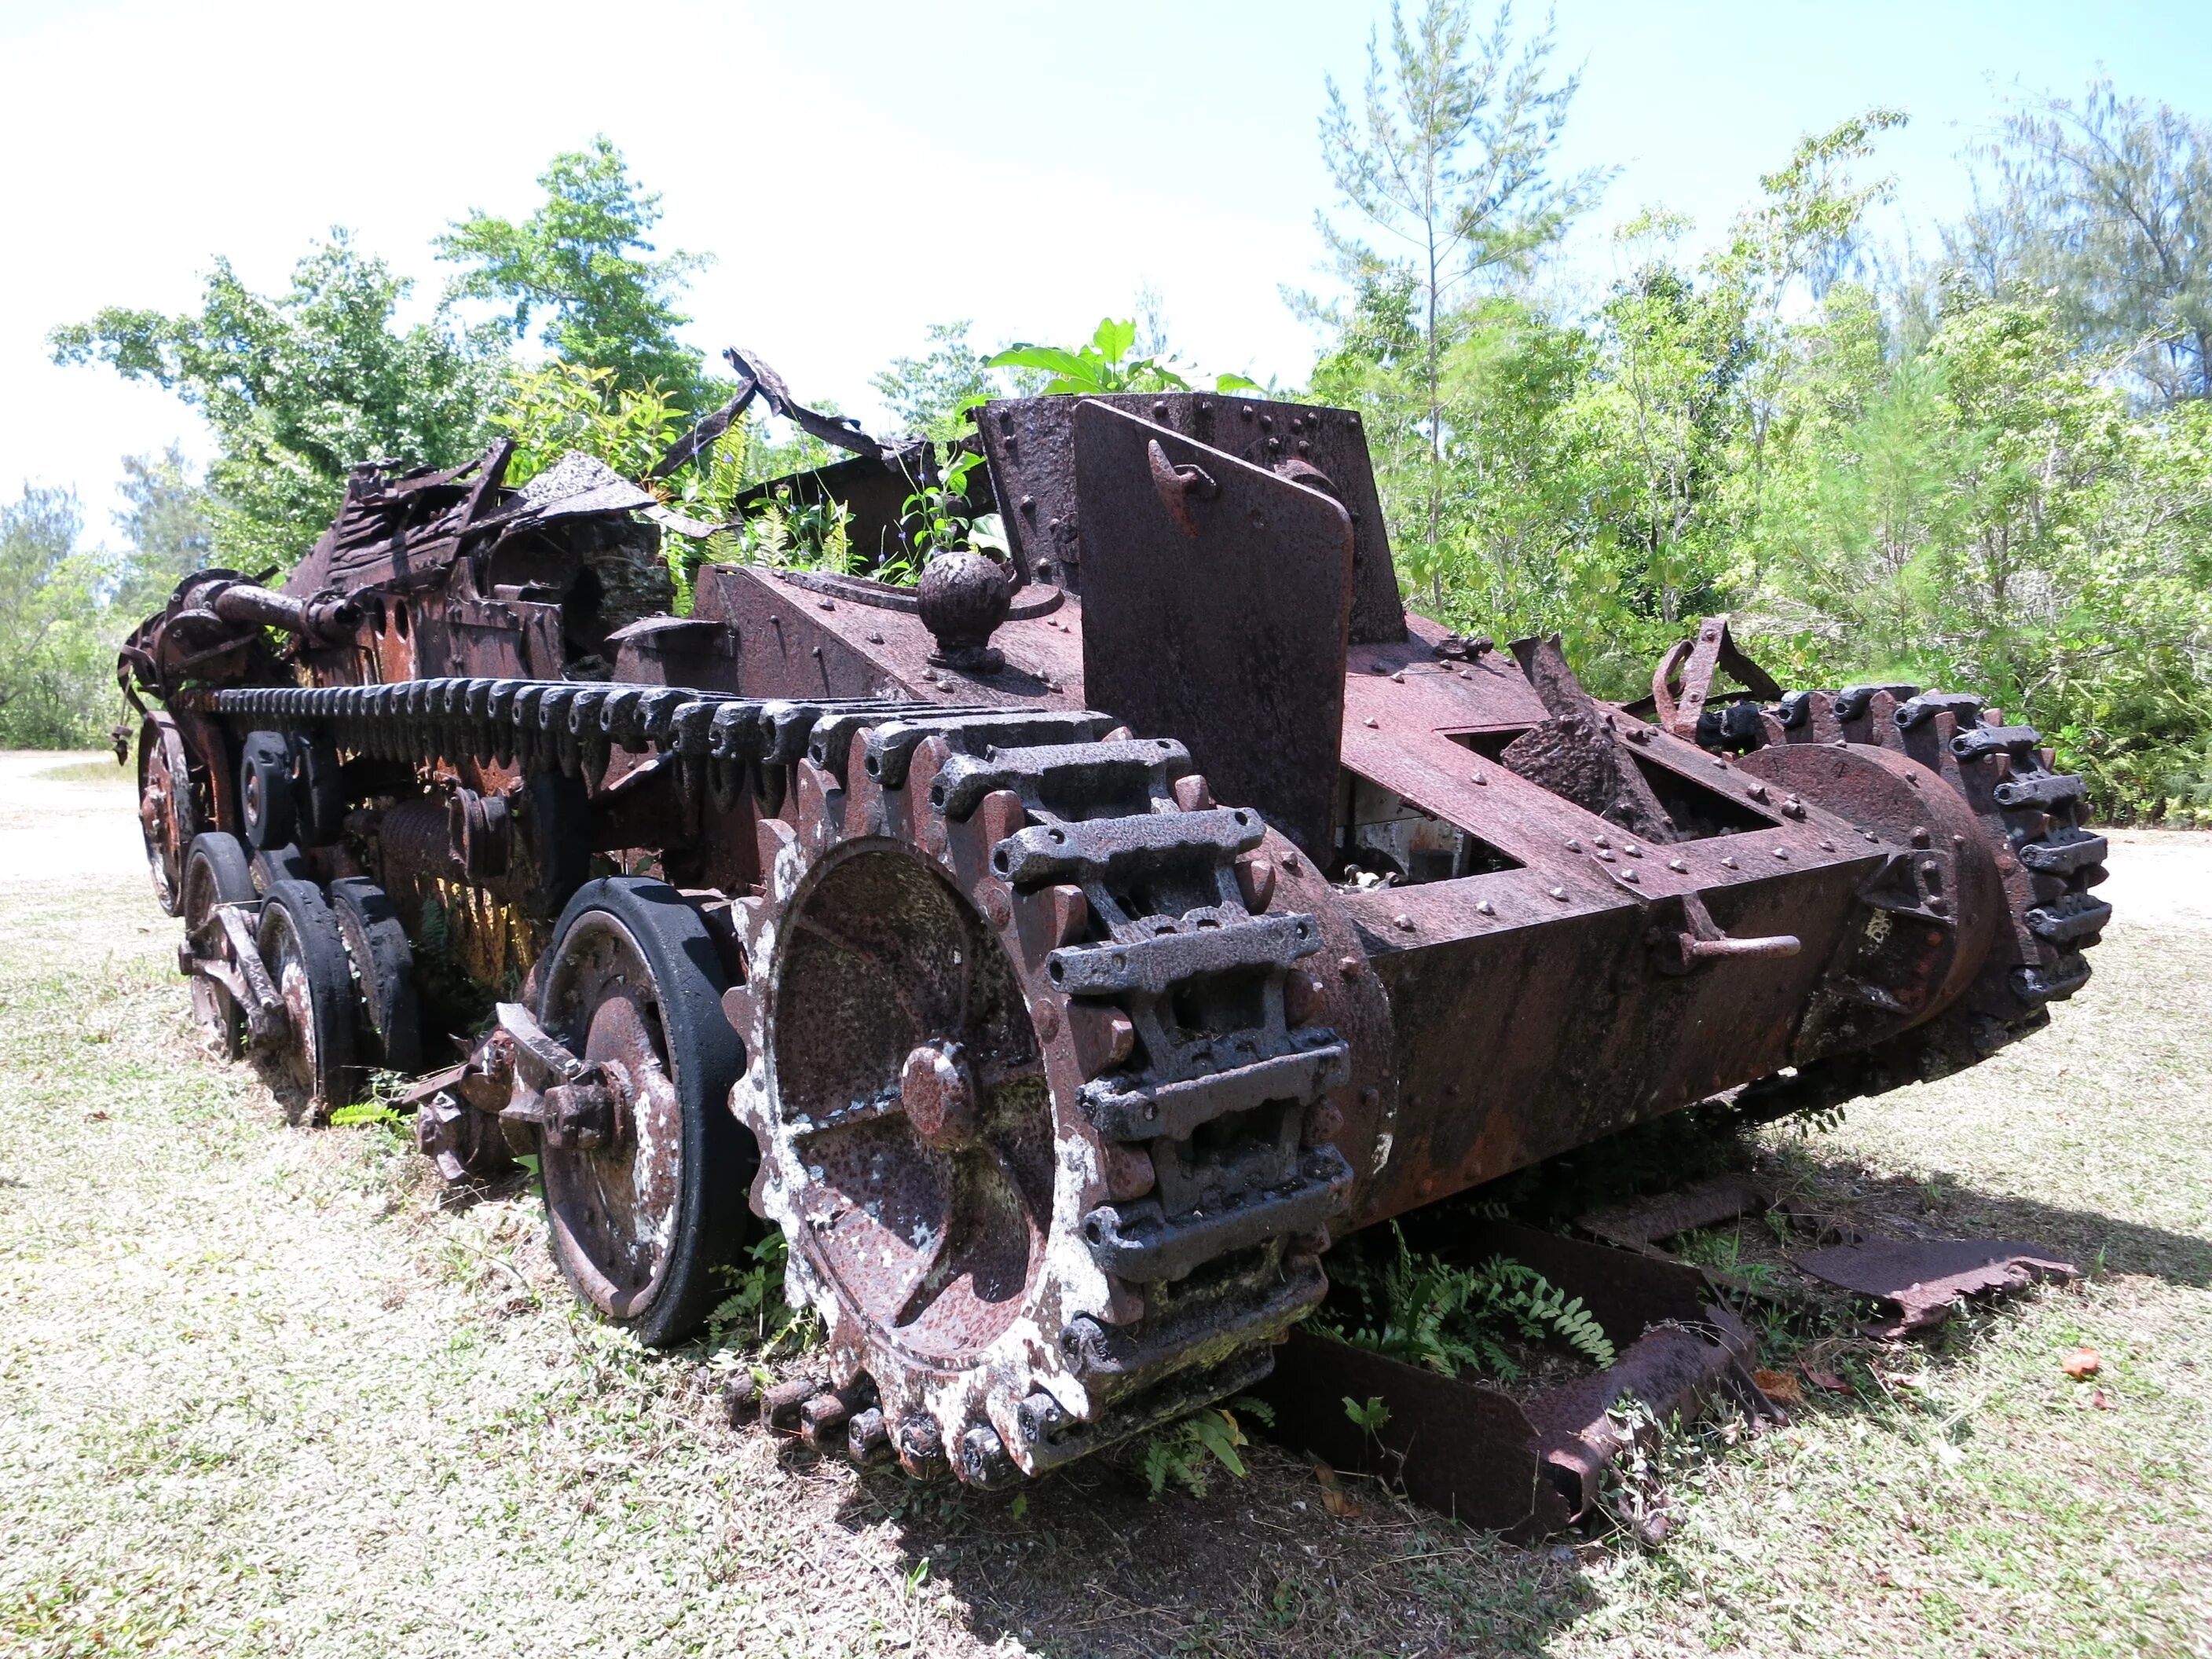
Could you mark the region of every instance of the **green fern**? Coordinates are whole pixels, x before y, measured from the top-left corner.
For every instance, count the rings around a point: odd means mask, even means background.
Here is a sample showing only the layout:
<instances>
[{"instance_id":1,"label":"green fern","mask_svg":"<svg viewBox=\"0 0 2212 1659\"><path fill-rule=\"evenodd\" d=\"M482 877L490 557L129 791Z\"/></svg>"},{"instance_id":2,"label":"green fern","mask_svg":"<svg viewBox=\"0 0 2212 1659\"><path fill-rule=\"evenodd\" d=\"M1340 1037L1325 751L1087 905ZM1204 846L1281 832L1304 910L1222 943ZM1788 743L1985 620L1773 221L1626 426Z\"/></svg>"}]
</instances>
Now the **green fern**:
<instances>
[{"instance_id":1,"label":"green fern","mask_svg":"<svg viewBox=\"0 0 2212 1659\"><path fill-rule=\"evenodd\" d=\"M1480 1375L1512 1381L1521 1368L1504 1344L1506 1337L1559 1340L1601 1369L1615 1363L1615 1346L1579 1297L1571 1298L1532 1267L1498 1255L1474 1268L1463 1268L1412 1250L1394 1222L1395 1251L1378 1272L1370 1252L1347 1252L1341 1262L1331 1259L1340 1303L1359 1310L1351 1319L1316 1322L1316 1328L1347 1342L1451 1376Z\"/></svg>"},{"instance_id":2,"label":"green fern","mask_svg":"<svg viewBox=\"0 0 2212 1659\"><path fill-rule=\"evenodd\" d=\"M799 1351L812 1345L818 1336L818 1322L811 1309L794 1310L787 1304L783 1286L788 1245L781 1231L773 1230L748 1249L749 1264L735 1264L720 1270L732 1291L708 1313L709 1342L718 1347L730 1343L751 1348L763 1359L784 1351Z\"/></svg>"},{"instance_id":3,"label":"green fern","mask_svg":"<svg viewBox=\"0 0 2212 1659\"><path fill-rule=\"evenodd\" d=\"M1240 1395L1223 1406L1208 1407L1147 1432L1134 1443L1136 1472L1146 1485L1148 1498L1156 1498L1171 1484L1194 1498L1204 1498L1217 1467L1240 1480L1248 1473L1238 1449L1249 1443L1236 1413L1240 1411L1263 1425L1272 1426L1275 1415L1263 1401Z\"/></svg>"}]
</instances>

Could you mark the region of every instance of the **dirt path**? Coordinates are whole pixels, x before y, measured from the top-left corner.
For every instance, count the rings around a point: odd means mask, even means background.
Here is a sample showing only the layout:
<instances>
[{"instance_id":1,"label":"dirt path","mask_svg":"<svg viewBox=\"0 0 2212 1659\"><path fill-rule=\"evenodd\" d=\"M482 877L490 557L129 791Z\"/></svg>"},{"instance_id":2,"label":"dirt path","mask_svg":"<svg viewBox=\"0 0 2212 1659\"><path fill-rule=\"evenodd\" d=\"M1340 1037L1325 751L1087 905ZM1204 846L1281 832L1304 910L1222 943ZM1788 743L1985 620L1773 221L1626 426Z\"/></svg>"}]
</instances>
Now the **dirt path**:
<instances>
[{"instance_id":1,"label":"dirt path","mask_svg":"<svg viewBox=\"0 0 2212 1659\"><path fill-rule=\"evenodd\" d=\"M136 876L144 869L144 851L134 811L136 770L116 765L112 753L0 750L0 883L71 881Z\"/></svg>"},{"instance_id":2,"label":"dirt path","mask_svg":"<svg viewBox=\"0 0 2212 1659\"><path fill-rule=\"evenodd\" d=\"M12 754L0 763L0 1650L35 1655L1156 1654L2188 1653L2212 1643L2212 837L2122 836L2109 890L2123 907L2090 986L2043 1034L1966 1075L1854 1107L1838 1133L1772 1137L1771 1157L1842 1205L1900 1205L1927 1226L2043 1237L2103 1267L2087 1288L2034 1297L1888 1357L1856 1395L1816 1397L1789 1427L1753 1438L1717 1428L1669 1453L1681 1528L1656 1553L1607 1538L1523 1552L1359 1490L1356 1514L1330 1514L1310 1469L1256 1444L1249 1478L1150 1503L1121 1474L1087 1465L1010 1501L824 1464L722 1416L710 1356L651 1357L572 1312L541 1246L535 1201L520 1191L452 1206L386 1129L288 1130L252 1076L196 1054L170 959L175 927L150 902L125 781ZM2094 1383L2069 1380L2057 1362L2085 1341L2105 1358Z\"/></svg>"}]
</instances>

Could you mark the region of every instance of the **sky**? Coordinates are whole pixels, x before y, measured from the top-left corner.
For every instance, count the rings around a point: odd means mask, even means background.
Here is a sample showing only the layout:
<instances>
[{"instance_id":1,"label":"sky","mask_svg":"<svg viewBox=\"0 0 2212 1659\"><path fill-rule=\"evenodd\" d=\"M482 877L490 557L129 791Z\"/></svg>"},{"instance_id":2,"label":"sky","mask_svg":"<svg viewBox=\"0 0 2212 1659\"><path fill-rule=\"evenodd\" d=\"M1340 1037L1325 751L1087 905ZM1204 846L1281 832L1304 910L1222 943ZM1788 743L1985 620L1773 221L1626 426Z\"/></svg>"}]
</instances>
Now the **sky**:
<instances>
[{"instance_id":1,"label":"sky","mask_svg":"<svg viewBox=\"0 0 2212 1659\"><path fill-rule=\"evenodd\" d=\"M172 393L49 360L46 331L111 304L189 309L218 253L265 292L334 224L418 280L426 303L450 272L430 258L430 239L469 210L526 216L546 160L604 131L665 201L659 246L714 255L688 296L696 345L748 344L780 369L798 395L874 416L868 377L893 356L921 353L930 323L969 318L977 343L1075 342L1154 289L1178 354L1202 368L1303 381L1316 343L1279 298L1279 285L1326 286L1314 213L1334 204L1316 133L1328 76L1355 92L1387 0L1121 0L1107 4L660 3L641 8L393 0L346 6L179 0L0 1L0 143L10 234L0 255L0 493L23 481L76 490L91 539L110 538L119 457L179 442L198 459L210 453L206 428ZM1570 278L1603 282L1608 227L1656 203L1693 216L1696 242L1717 237L1799 137L1876 103L1903 107L1911 125L1885 137L1874 168L1898 177L1890 232L1921 238L1970 198L1962 151L1989 136L2008 94L2078 89L2101 68L2127 93L2212 114L2212 3L2051 3L1561 0L1556 64L1583 76L1559 165L1621 168L1571 253Z\"/></svg>"}]
</instances>

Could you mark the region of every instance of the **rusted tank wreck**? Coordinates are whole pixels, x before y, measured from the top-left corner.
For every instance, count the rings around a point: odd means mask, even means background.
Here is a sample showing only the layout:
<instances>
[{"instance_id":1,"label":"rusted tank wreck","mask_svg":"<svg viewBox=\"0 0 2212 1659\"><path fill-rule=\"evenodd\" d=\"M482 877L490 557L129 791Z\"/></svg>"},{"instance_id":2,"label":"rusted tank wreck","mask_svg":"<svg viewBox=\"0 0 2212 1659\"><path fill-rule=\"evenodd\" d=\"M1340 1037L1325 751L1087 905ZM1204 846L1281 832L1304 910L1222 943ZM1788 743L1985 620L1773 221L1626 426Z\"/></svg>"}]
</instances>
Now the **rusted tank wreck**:
<instances>
[{"instance_id":1,"label":"rusted tank wreck","mask_svg":"<svg viewBox=\"0 0 2212 1659\"><path fill-rule=\"evenodd\" d=\"M1648 706L1593 700L1551 641L1467 640L1404 610L1358 414L1231 395L1007 398L978 410L961 511L1001 515L1006 553L945 552L911 589L820 570L708 563L675 616L653 495L580 459L509 489L503 446L457 471L357 471L337 520L278 590L221 571L191 577L125 648L149 857L202 1021L228 1052L258 1056L304 1121L356 1096L371 1070L406 1073L422 1148L455 1182L539 1156L554 1255L581 1300L655 1345L696 1333L736 1247L764 1225L788 1237L790 1295L819 1310L829 1335L816 1372L770 1403L816 1443L984 1485L1039 1472L1254 1382L1322 1292L1331 1240L1717 1094L1767 1111L1844 1099L1967 1065L2039 1026L2087 977L2105 847L2037 735L1964 696L1887 684L1781 693L1711 620L1660 665ZM744 396L687 441L696 452L757 397L850 453L783 489L842 506L856 548L912 550L901 503L939 479L926 445L881 444L796 405L765 368L736 357Z\"/></svg>"}]
</instances>

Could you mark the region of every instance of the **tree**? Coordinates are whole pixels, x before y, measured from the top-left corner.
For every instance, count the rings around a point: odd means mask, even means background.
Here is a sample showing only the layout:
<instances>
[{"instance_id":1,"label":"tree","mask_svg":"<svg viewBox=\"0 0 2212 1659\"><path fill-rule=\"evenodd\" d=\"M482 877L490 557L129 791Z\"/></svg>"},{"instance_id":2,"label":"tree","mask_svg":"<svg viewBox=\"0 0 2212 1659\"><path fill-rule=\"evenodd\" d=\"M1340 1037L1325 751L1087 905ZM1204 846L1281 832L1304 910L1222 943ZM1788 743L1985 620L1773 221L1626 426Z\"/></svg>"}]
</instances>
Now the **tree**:
<instances>
[{"instance_id":1,"label":"tree","mask_svg":"<svg viewBox=\"0 0 2212 1659\"><path fill-rule=\"evenodd\" d=\"M503 326L520 342L538 318L541 342L560 359L585 368L611 371L614 392L640 391L654 384L684 410L701 411L715 399L718 384L705 374L700 355L678 342L675 331L690 320L674 306L690 274L706 260L682 252L655 258L647 234L661 217L659 194L642 192L630 178L623 154L602 134L585 151L558 154L538 179L546 200L520 224L477 210L453 224L436 242L438 258L470 267L452 284L452 293L505 307Z\"/></svg>"},{"instance_id":2,"label":"tree","mask_svg":"<svg viewBox=\"0 0 2212 1659\"><path fill-rule=\"evenodd\" d=\"M1345 203L1406 252L1387 255L1317 215L1321 233L1343 272L1355 279L1394 271L1410 274L1421 341L1428 465L1425 538L1431 555L1432 597L1441 605L1446 441L1443 380L1446 319L1456 293L1469 285L1522 274L1595 198L1608 175L1599 169L1555 180L1549 169L1579 76L1548 84L1545 76L1554 39L1551 20L1514 55L1510 7L1501 7L1490 33L1474 47L1468 0L1427 0L1410 28L1394 0L1389 70L1373 33L1358 117L1332 78L1320 131L1324 161Z\"/></svg>"},{"instance_id":3,"label":"tree","mask_svg":"<svg viewBox=\"0 0 2212 1659\"><path fill-rule=\"evenodd\" d=\"M76 549L82 520L74 497L67 492L25 485L17 501L0 507L0 746L82 747L99 741L103 692L112 696L113 645L106 636L98 592L103 562Z\"/></svg>"},{"instance_id":4,"label":"tree","mask_svg":"<svg viewBox=\"0 0 2212 1659\"><path fill-rule=\"evenodd\" d=\"M57 362L106 362L125 376L173 389L206 415L222 452L210 470L216 550L222 562L252 570L294 565L336 514L349 469L368 459L451 466L481 447L498 364L483 341L458 331L443 308L434 319L398 329L394 314L412 285L337 231L297 264L288 291L271 299L250 291L226 260L217 259L197 314L108 307L88 322L58 327L48 337Z\"/></svg>"},{"instance_id":5,"label":"tree","mask_svg":"<svg viewBox=\"0 0 2212 1659\"><path fill-rule=\"evenodd\" d=\"M898 357L869 381L892 414L908 429L943 443L957 441L967 429L963 410L999 391L984 358L969 343L969 320L928 325L929 349L921 357Z\"/></svg>"},{"instance_id":6,"label":"tree","mask_svg":"<svg viewBox=\"0 0 2212 1659\"><path fill-rule=\"evenodd\" d=\"M180 449L173 445L162 455L124 456L121 491L127 507L115 516L128 541L111 605L125 618L134 621L161 607L182 577L212 565L213 522L207 491L193 479Z\"/></svg>"},{"instance_id":7,"label":"tree","mask_svg":"<svg viewBox=\"0 0 2212 1659\"><path fill-rule=\"evenodd\" d=\"M2050 96L2014 111L1985 155L1996 171L1996 194L1946 235L1947 252L1995 297L2021 285L2051 291L2060 322L2083 344L2126 361L2148 396L2159 403L2212 396L2212 124L2161 105L2118 97L2109 80L2100 80L2078 101Z\"/></svg>"}]
</instances>

